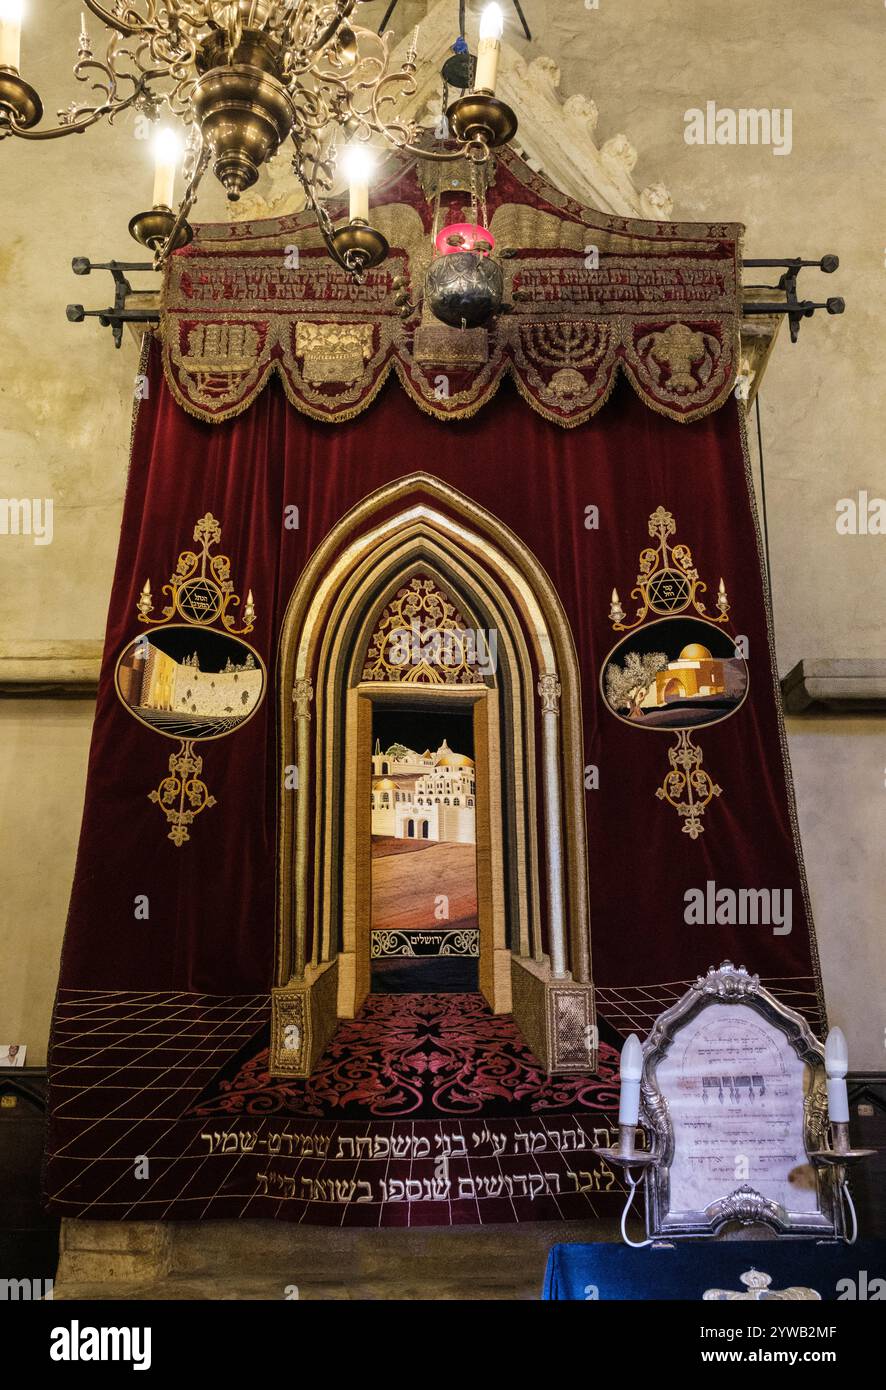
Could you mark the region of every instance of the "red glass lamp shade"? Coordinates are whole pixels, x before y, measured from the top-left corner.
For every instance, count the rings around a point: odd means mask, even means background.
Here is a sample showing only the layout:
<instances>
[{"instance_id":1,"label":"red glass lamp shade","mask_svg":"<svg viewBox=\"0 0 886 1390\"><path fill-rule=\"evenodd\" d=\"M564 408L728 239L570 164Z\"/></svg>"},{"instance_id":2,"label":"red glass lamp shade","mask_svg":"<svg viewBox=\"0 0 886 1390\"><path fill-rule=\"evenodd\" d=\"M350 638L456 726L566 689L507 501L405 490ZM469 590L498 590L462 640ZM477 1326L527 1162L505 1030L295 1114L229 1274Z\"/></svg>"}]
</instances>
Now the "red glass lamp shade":
<instances>
[{"instance_id":1,"label":"red glass lamp shade","mask_svg":"<svg viewBox=\"0 0 886 1390\"><path fill-rule=\"evenodd\" d=\"M435 239L435 247L439 255L447 255L457 252L470 251L487 256L494 249L495 241L491 233L485 228L477 224L463 223L453 223L442 228Z\"/></svg>"}]
</instances>

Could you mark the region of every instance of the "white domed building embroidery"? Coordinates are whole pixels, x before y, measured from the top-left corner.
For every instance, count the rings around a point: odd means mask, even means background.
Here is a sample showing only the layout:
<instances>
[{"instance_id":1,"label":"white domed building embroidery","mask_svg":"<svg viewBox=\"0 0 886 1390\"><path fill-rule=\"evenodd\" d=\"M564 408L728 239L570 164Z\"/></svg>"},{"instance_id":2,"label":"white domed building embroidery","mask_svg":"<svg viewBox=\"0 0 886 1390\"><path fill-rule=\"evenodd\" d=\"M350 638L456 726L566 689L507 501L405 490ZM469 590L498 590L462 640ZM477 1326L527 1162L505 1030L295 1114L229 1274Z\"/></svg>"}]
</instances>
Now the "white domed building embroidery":
<instances>
[{"instance_id":1,"label":"white domed building embroidery","mask_svg":"<svg viewBox=\"0 0 886 1390\"><path fill-rule=\"evenodd\" d=\"M475 763L469 756L454 752L445 739L435 753L428 750L421 754L396 743L383 754L378 740L372 757L371 830L373 835L419 840L475 843Z\"/></svg>"}]
</instances>

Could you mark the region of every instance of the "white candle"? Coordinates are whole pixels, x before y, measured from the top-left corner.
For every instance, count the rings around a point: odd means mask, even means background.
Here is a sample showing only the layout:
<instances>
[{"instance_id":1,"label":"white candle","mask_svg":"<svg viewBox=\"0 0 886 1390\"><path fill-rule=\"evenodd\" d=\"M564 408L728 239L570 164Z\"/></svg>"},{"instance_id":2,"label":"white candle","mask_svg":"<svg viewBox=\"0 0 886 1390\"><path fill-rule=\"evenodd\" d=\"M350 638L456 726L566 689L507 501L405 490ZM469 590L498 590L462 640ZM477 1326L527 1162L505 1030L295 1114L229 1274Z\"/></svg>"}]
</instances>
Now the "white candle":
<instances>
[{"instance_id":1,"label":"white candle","mask_svg":"<svg viewBox=\"0 0 886 1390\"><path fill-rule=\"evenodd\" d=\"M620 1071L619 1125L635 1126L638 1122L640 1101L640 1085L643 1061L641 1044L636 1034L631 1034L626 1040L621 1054Z\"/></svg>"},{"instance_id":2,"label":"white candle","mask_svg":"<svg viewBox=\"0 0 886 1390\"><path fill-rule=\"evenodd\" d=\"M20 63L22 0L0 0L0 68L11 68L18 71Z\"/></svg>"},{"instance_id":3,"label":"white candle","mask_svg":"<svg viewBox=\"0 0 886 1390\"><path fill-rule=\"evenodd\" d=\"M503 30L503 16L500 6L496 3L491 3L484 10L481 17L474 90L494 92Z\"/></svg>"},{"instance_id":4,"label":"white candle","mask_svg":"<svg viewBox=\"0 0 886 1390\"><path fill-rule=\"evenodd\" d=\"M155 137L154 144L155 172L154 177L153 207L173 208L175 178L181 150L180 142L175 132L168 128L162 128Z\"/></svg>"},{"instance_id":5,"label":"white candle","mask_svg":"<svg viewBox=\"0 0 886 1390\"><path fill-rule=\"evenodd\" d=\"M348 147L344 152L343 166L349 185L349 222L357 220L369 221L369 180L374 164L372 154L364 144L355 144Z\"/></svg>"},{"instance_id":6,"label":"white candle","mask_svg":"<svg viewBox=\"0 0 886 1390\"><path fill-rule=\"evenodd\" d=\"M833 1123L849 1123L848 1093L846 1079L848 1068L848 1048L844 1034L839 1027L834 1027L828 1034L825 1045L825 1066L826 1070L829 1120Z\"/></svg>"}]
</instances>

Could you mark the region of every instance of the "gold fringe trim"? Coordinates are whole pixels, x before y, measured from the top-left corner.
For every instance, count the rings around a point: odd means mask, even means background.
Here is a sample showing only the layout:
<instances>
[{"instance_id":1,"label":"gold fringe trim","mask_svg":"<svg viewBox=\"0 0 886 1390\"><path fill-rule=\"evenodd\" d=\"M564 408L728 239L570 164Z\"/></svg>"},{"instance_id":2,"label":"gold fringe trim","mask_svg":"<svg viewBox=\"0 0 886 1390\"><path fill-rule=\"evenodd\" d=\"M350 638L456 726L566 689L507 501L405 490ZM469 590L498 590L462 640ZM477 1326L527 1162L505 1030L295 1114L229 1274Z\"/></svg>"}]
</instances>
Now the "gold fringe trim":
<instances>
[{"instance_id":1,"label":"gold fringe trim","mask_svg":"<svg viewBox=\"0 0 886 1390\"><path fill-rule=\"evenodd\" d=\"M181 390L165 344L162 353L164 376L174 399L192 417L209 424L225 422L245 412L261 394L273 373L280 377L287 400L299 412L319 422L333 425L350 421L361 414L372 404L393 370L406 394L425 413L443 422L472 418L493 399L506 376L513 380L520 395L534 411L548 421L567 429L575 428L593 418L610 398L620 372L626 376L639 399L653 411L682 424L688 424L705 417L723 406L734 391L737 366L738 328L736 324L732 337L733 364L726 383L711 401L684 413L655 400L640 381L631 363L621 356L614 359L605 388L590 406L570 416L564 416L546 407L528 387L515 363L505 355L493 378L470 403L445 410L432 404L414 385L402 360L394 350L380 368L365 395L354 405L329 412L317 409L294 390L282 359L274 359L265 366L260 377L243 400L216 412L207 411L195 405Z\"/></svg>"}]
</instances>

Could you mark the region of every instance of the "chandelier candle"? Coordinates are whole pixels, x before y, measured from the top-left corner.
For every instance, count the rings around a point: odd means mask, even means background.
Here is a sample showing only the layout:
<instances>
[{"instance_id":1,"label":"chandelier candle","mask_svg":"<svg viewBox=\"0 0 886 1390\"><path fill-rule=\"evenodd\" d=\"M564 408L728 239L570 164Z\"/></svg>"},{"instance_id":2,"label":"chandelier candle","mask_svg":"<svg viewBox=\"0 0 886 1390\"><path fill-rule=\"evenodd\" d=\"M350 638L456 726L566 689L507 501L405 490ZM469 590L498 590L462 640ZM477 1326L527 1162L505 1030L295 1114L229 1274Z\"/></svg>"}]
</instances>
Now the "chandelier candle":
<instances>
[{"instance_id":1,"label":"chandelier candle","mask_svg":"<svg viewBox=\"0 0 886 1390\"><path fill-rule=\"evenodd\" d=\"M369 223L369 181L373 166L373 159L368 149L361 145L354 145L347 148L344 157L344 169L349 185L349 219L352 223L358 221Z\"/></svg>"},{"instance_id":2,"label":"chandelier candle","mask_svg":"<svg viewBox=\"0 0 886 1390\"><path fill-rule=\"evenodd\" d=\"M20 62L20 50L22 7L22 0L0 0L0 68L9 68L18 71Z\"/></svg>"},{"instance_id":3,"label":"chandelier candle","mask_svg":"<svg viewBox=\"0 0 886 1390\"><path fill-rule=\"evenodd\" d=\"M474 90L494 93L503 31L503 18L500 6L496 3L491 3L485 8L481 17Z\"/></svg>"},{"instance_id":4,"label":"chandelier candle","mask_svg":"<svg viewBox=\"0 0 886 1390\"><path fill-rule=\"evenodd\" d=\"M154 156L155 160L154 179L153 206L172 209L173 205L176 170L180 153L180 144L175 132L166 127L157 132L154 143Z\"/></svg>"}]
</instances>

